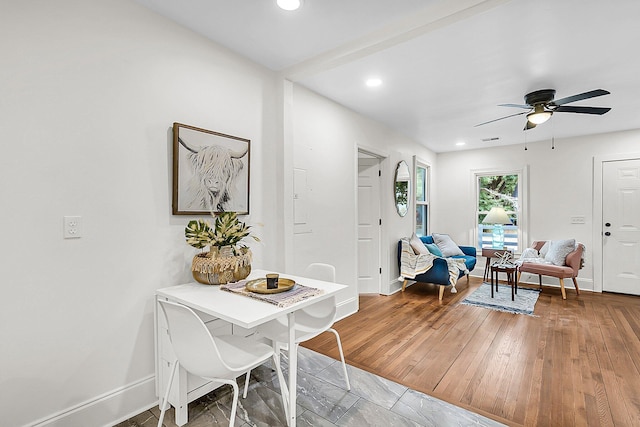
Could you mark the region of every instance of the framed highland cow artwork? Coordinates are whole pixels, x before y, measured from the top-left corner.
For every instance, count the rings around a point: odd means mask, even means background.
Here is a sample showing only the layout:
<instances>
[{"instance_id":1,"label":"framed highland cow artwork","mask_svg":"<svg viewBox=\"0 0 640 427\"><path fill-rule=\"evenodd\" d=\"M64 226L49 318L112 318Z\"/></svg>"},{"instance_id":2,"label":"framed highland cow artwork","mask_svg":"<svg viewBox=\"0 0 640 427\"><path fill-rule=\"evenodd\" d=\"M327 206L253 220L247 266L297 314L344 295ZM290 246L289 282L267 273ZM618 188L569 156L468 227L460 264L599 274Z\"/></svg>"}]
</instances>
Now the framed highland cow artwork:
<instances>
[{"instance_id":1,"label":"framed highland cow artwork","mask_svg":"<svg viewBox=\"0 0 640 427\"><path fill-rule=\"evenodd\" d=\"M174 215L189 215L210 214L228 211L244 214L249 214L249 186L250 140L178 123L173 123L173 180L172 211Z\"/></svg>"}]
</instances>

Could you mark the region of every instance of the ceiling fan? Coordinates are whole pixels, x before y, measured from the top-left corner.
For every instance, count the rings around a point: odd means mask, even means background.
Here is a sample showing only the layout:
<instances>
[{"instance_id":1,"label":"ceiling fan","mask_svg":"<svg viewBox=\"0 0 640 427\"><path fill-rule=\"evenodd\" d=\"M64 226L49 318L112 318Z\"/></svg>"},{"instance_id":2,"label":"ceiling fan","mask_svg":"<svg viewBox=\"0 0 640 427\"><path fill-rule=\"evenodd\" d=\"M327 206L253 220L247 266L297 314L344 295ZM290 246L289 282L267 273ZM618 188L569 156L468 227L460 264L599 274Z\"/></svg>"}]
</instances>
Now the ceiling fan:
<instances>
[{"instance_id":1,"label":"ceiling fan","mask_svg":"<svg viewBox=\"0 0 640 427\"><path fill-rule=\"evenodd\" d=\"M602 115L609 111L612 108L604 107L570 106L564 105L569 103L610 94L610 92L602 89L598 89L567 97L556 100L554 100L555 93L555 89L543 89L529 93L524 96L525 105L515 104L502 104L498 106L521 108L527 110L522 112L510 115L478 124L474 127L480 126L507 118L526 114L527 120L526 124L523 130L529 130L547 121L556 112L561 112Z\"/></svg>"}]
</instances>

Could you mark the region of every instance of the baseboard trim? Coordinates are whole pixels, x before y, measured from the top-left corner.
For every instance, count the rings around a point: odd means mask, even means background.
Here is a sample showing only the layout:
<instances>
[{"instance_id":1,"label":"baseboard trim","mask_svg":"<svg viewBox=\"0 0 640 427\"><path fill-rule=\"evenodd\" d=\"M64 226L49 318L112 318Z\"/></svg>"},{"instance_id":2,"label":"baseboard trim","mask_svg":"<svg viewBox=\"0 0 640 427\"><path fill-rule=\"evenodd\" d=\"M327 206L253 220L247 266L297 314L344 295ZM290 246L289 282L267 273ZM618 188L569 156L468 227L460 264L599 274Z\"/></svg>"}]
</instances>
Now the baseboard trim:
<instances>
[{"instance_id":1,"label":"baseboard trim","mask_svg":"<svg viewBox=\"0 0 640 427\"><path fill-rule=\"evenodd\" d=\"M381 290L380 295L390 296L402 290L402 288L403 280L395 279L391 280L393 281L388 282L385 288ZM408 280L407 287L416 282L412 280Z\"/></svg>"},{"instance_id":2,"label":"baseboard trim","mask_svg":"<svg viewBox=\"0 0 640 427\"><path fill-rule=\"evenodd\" d=\"M339 303L337 307L336 320L340 320L349 316L357 312L358 310L358 301L357 296L346 300Z\"/></svg>"},{"instance_id":3,"label":"baseboard trim","mask_svg":"<svg viewBox=\"0 0 640 427\"><path fill-rule=\"evenodd\" d=\"M25 427L73 427L100 426L109 427L126 420L149 409L158 404L158 399L155 395L155 375L151 375L106 393L24 426Z\"/></svg>"}]
</instances>

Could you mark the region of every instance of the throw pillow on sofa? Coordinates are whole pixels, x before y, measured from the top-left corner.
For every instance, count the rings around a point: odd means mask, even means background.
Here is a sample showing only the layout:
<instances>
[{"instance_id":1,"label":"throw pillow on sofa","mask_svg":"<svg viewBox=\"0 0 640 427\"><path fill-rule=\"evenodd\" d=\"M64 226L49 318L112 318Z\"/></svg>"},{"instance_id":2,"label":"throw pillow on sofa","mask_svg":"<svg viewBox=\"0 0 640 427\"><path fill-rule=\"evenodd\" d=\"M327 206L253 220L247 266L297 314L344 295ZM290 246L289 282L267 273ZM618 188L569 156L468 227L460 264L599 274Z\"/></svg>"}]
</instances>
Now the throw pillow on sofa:
<instances>
[{"instance_id":1,"label":"throw pillow on sofa","mask_svg":"<svg viewBox=\"0 0 640 427\"><path fill-rule=\"evenodd\" d=\"M441 234L433 233L432 236L435 243L442 253L442 257L450 257L456 255L464 255L464 254L457 244L451 239L449 235L445 234Z\"/></svg>"},{"instance_id":2,"label":"throw pillow on sofa","mask_svg":"<svg viewBox=\"0 0 640 427\"><path fill-rule=\"evenodd\" d=\"M409 243L413 250L416 255L423 254L429 254L430 252L428 249L419 237L414 233L411 238Z\"/></svg>"},{"instance_id":3,"label":"throw pillow on sofa","mask_svg":"<svg viewBox=\"0 0 640 427\"><path fill-rule=\"evenodd\" d=\"M440 257L444 256L438 247L435 243L430 243L432 244L425 244L429 252L435 256Z\"/></svg>"},{"instance_id":4,"label":"throw pillow on sofa","mask_svg":"<svg viewBox=\"0 0 640 427\"><path fill-rule=\"evenodd\" d=\"M565 265L565 260L567 255L575 250L575 239L569 239L565 240L561 240L551 241L547 252L545 256L545 260L548 261L557 266L561 266Z\"/></svg>"}]
</instances>

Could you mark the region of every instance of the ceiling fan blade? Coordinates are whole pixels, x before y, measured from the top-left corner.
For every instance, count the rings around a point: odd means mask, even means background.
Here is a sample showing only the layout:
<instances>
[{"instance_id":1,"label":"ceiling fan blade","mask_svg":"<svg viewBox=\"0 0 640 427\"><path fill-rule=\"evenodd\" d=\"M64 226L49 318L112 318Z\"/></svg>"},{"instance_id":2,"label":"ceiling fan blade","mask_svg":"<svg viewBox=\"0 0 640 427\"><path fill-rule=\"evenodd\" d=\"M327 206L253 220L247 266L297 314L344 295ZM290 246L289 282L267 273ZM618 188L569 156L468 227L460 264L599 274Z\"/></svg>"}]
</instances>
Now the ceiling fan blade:
<instances>
[{"instance_id":1,"label":"ceiling fan blade","mask_svg":"<svg viewBox=\"0 0 640 427\"><path fill-rule=\"evenodd\" d=\"M523 111L525 112L522 112L499 118L475 125L474 127L476 127L484 125L491 123L508 118L521 115L527 113L527 111Z\"/></svg>"},{"instance_id":2,"label":"ceiling fan blade","mask_svg":"<svg viewBox=\"0 0 640 427\"><path fill-rule=\"evenodd\" d=\"M611 93L607 91L602 89L594 90L557 100L552 101L549 105L554 105L558 106L577 101L596 97L606 95Z\"/></svg>"},{"instance_id":3,"label":"ceiling fan blade","mask_svg":"<svg viewBox=\"0 0 640 427\"><path fill-rule=\"evenodd\" d=\"M536 124L532 123L527 120L525 126L523 130L524 131L535 128L536 126Z\"/></svg>"},{"instance_id":4,"label":"ceiling fan blade","mask_svg":"<svg viewBox=\"0 0 640 427\"><path fill-rule=\"evenodd\" d=\"M511 107L527 109L531 109L532 107L528 105L514 104L500 104L497 106L506 107Z\"/></svg>"},{"instance_id":5,"label":"ceiling fan blade","mask_svg":"<svg viewBox=\"0 0 640 427\"><path fill-rule=\"evenodd\" d=\"M565 112L587 114L602 115L612 109L608 107L593 107L571 106L559 106L553 111L558 112Z\"/></svg>"}]
</instances>

